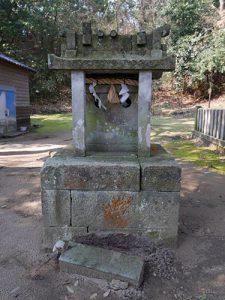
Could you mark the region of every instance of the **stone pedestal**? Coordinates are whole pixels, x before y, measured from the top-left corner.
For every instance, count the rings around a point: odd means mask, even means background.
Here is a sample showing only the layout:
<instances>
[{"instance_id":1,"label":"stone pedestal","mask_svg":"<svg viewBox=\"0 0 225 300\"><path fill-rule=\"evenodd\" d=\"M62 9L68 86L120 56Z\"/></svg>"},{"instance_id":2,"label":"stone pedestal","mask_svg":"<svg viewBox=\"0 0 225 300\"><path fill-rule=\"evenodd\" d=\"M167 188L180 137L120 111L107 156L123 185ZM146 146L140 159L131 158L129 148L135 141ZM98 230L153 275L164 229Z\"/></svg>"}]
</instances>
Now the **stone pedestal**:
<instances>
[{"instance_id":1,"label":"stone pedestal","mask_svg":"<svg viewBox=\"0 0 225 300\"><path fill-rule=\"evenodd\" d=\"M74 235L90 232L120 232L141 234L173 246L176 244L179 209L179 197L181 174L181 169L168 153L159 145L151 145L152 152L150 157L138 158L136 154L110 153L98 153L83 157L77 157L73 146L63 149L47 160L41 172L42 199L44 222L44 248L51 248L57 239L71 240Z\"/></svg>"}]
</instances>

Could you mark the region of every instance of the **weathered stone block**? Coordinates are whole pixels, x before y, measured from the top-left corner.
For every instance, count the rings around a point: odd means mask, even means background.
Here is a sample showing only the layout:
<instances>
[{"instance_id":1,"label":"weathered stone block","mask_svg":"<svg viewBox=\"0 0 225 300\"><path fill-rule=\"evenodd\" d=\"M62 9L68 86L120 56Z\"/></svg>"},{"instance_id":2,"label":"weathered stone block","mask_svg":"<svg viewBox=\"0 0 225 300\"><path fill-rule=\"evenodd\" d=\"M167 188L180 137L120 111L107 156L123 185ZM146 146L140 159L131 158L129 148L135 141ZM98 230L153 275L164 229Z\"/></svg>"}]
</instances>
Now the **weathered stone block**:
<instances>
[{"instance_id":1,"label":"weathered stone block","mask_svg":"<svg viewBox=\"0 0 225 300\"><path fill-rule=\"evenodd\" d=\"M180 168L167 152L158 145L151 145L151 157L137 159L136 155L132 154L128 155L112 153L95 153L85 157L76 157L72 146L59 151L53 158L46 161L41 173L42 181L42 195L44 220L45 226L44 243L51 246L59 238L70 240L74 232L112 232L124 232L145 235L170 245L175 245L177 234L179 210Z\"/></svg>"},{"instance_id":2,"label":"weathered stone block","mask_svg":"<svg viewBox=\"0 0 225 300\"><path fill-rule=\"evenodd\" d=\"M58 240L71 241L75 236L80 235L87 233L87 228L76 227L66 226L59 226L57 227L45 227L43 228L42 237L42 245L43 249L47 250L52 249L54 245Z\"/></svg>"},{"instance_id":3,"label":"weathered stone block","mask_svg":"<svg viewBox=\"0 0 225 300\"><path fill-rule=\"evenodd\" d=\"M160 157L156 159L149 157L151 158L140 158L141 172L141 189L144 190L164 192L173 192L180 191L181 177L181 169L177 163L172 159L160 159Z\"/></svg>"},{"instance_id":4,"label":"weathered stone block","mask_svg":"<svg viewBox=\"0 0 225 300\"><path fill-rule=\"evenodd\" d=\"M67 49L70 50L74 50L76 48L75 33L75 32L68 30L66 35Z\"/></svg>"},{"instance_id":5,"label":"weathered stone block","mask_svg":"<svg viewBox=\"0 0 225 300\"><path fill-rule=\"evenodd\" d=\"M173 71L175 66L175 60L176 62L175 56L172 55L164 57L160 59L154 59L145 57L141 57L141 59L136 58L135 56L130 59L122 58L118 59L117 57L109 58L96 59L95 57L88 57L84 59L81 58L67 59L55 56L54 54L48 54L48 65L50 69L56 69L74 70L95 71L99 69L108 73L108 70L114 71L114 72L119 70L120 73L127 73L127 70L137 71L140 70L153 70L153 72L156 70ZM158 46L161 47L161 45Z\"/></svg>"},{"instance_id":6,"label":"weathered stone block","mask_svg":"<svg viewBox=\"0 0 225 300\"><path fill-rule=\"evenodd\" d=\"M92 34L91 23L89 22L85 22L87 23L83 23L83 45L87 46L91 45L92 41Z\"/></svg>"},{"instance_id":7,"label":"weathered stone block","mask_svg":"<svg viewBox=\"0 0 225 300\"><path fill-rule=\"evenodd\" d=\"M143 30L142 32L138 32L137 35L137 45L142 45L142 46L146 44L147 40L147 37L145 32Z\"/></svg>"},{"instance_id":8,"label":"weathered stone block","mask_svg":"<svg viewBox=\"0 0 225 300\"><path fill-rule=\"evenodd\" d=\"M99 278L110 280L115 279L124 280L138 287L140 286L143 280L144 264L144 260L137 256L133 256L114 251L96 247L75 243L73 248L70 249L60 256L59 260L60 270L65 271L71 273L75 273L86 276L90 277Z\"/></svg>"},{"instance_id":9,"label":"weathered stone block","mask_svg":"<svg viewBox=\"0 0 225 300\"><path fill-rule=\"evenodd\" d=\"M65 57L70 58L74 57L75 55L76 57L77 50L66 50L65 53Z\"/></svg>"},{"instance_id":10,"label":"weathered stone block","mask_svg":"<svg viewBox=\"0 0 225 300\"><path fill-rule=\"evenodd\" d=\"M162 58L163 56L163 51L160 49L153 49L151 52L151 58L157 60Z\"/></svg>"},{"instance_id":11,"label":"weathered stone block","mask_svg":"<svg viewBox=\"0 0 225 300\"><path fill-rule=\"evenodd\" d=\"M73 149L64 149L55 156L47 160L44 165L41 172L41 181L42 189L50 189L52 190L57 189L88 190L115 190L138 191L140 190L140 167L136 156L126 156L119 157L109 155L80 157L75 157L74 154Z\"/></svg>"},{"instance_id":12,"label":"weathered stone block","mask_svg":"<svg viewBox=\"0 0 225 300\"><path fill-rule=\"evenodd\" d=\"M75 191L71 191L72 205L72 225L80 227L88 226L91 231L93 228L98 229L125 228L133 226L133 210L134 202L138 200L138 193L132 192L125 192L101 191L91 192Z\"/></svg>"},{"instance_id":13,"label":"weathered stone block","mask_svg":"<svg viewBox=\"0 0 225 300\"><path fill-rule=\"evenodd\" d=\"M42 190L42 208L44 224L46 226L51 226L70 225L70 191L68 190Z\"/></svg>"},{"instance_id":14,"label":"weathered stone block","mask_svg":"<svg viewBox=\"0 0 225 300\"><path fill-rule=\"evenodd\" d=\"M154 238L158 240L163 240L165 236L176 239L178 225L179 207L179 193L173 192L168 193L147 191L145 192L105 192L103 191L93 192L71 191L72 203L72 226L81 227L88 227L89 232L100 231L112 231L136 233L146 235L152 238L152 233L154 233Z\"/></svg>"}]
</instances>

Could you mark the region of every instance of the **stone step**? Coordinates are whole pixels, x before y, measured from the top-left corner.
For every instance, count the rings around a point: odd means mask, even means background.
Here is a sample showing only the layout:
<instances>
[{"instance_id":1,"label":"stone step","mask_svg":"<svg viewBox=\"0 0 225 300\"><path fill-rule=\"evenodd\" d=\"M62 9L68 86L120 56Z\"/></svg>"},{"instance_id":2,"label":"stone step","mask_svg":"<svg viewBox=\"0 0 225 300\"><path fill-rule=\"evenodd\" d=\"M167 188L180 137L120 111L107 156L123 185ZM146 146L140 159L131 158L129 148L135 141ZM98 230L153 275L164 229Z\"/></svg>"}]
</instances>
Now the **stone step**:
<instances>
[{"instance_id":1,"label":"stone step","mask_svg":"<svg viewBox=\"0 0 225 300\"><path fill-rule=\"evenodd\" d=\"M107 280L118 279L124 281L126 281L135 286L138 287L142 284L143 279L144 265L144 261L141 257L129 255L118 252L111 250L101 248L77 243L74 243L73 247L65 252L60 256L59 261L60 270L66 272L70 273L74 273L85 276L95 278L99 278Z\"/></svg>"}]
</instances>

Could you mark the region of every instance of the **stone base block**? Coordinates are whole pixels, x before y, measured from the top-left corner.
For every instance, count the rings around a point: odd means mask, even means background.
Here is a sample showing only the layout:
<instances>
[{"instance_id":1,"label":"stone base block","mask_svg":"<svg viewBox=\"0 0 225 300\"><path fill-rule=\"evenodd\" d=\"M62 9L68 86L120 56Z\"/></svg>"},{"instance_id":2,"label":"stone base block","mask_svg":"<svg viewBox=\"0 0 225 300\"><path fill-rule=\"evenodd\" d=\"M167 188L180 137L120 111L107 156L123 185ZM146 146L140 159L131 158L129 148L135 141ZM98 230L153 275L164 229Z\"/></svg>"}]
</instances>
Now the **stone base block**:
<instances>
[{"instance_id":1,"label":"stone base block","mask_svg":"<svg viewBox=\"0 0 225 300\"><path fill-rule=\"evenodd\" d=\"M85 157L76 157L73 148L69 147L58 152L54 157L47 160L41 172L42 198L42 204L45 230L44 239L44 244L52 246L57 239L64 237L69 240L75 233L98 232L128 232L136 234L146 235L156 240L164 241L168 244L175 244L177 235L179 208L179 195L181 176L181 169L168 153L159 145L151 145L151 157L139 158L134 154L112 154L95 153Z\"/></svg>"},{"instance_id":2,"label":"stone base block","mask_svg":"<svg viewBox=\"0 0 225 300\"><path fill-rule=\"evenodd\" d=\"M43 228L42 239L42 248L45 250L52 250L53 247L56 242L56 241L60 240L69 241L73 239L73 237L77 236L78 235L82 235L87 233L87 228L78 228L70 226L62 226L60 227L45 227Z\"/></svg>"},{"instance_id":3,"label":"stone base block","mask_svg":"<svg viewBox=\"0 0 225 300\"><path fill-rule=\"evenodd\" d=\"M42 206L44 225L47 226L69 226L71 222L71 214L70 209L71 203L70 194L71 194L69 190L42 190Z\"/></svg>"},{"instance_id":4,"label":"stone base block","mask_svg":"<svg viewBox=\"0 0 225 300\"><path fill-rule=\"evenodd\" d=\"M141 190L149 191L168 192L176 192L180 191L181 173L181 169L175 161L169 159L157 161L157 160L142 158L140 159L141 173Z\"/></svg>"},{"instance_id":5,"label":"stone base block","mask_svg":"<svg viewBox=\"0 0 225 300\"><path fill-rule=\"evenodd\" d=\"M151 147L151 157L143 157L139 158L140 167L141 171L141 190L146 191L169 192L179 192L181 184L181 168L168 152L166 152L164 148L158 144L152 144Z\"/></svg>"},{"instance_id":6,"label":"stone base block","mask_svg":"<svg viewBox=\"0 0 225 300\"><path fill-rule=\"evenodd\" d=\"M179 193L175 192L111 192L98 191L92 192L71 191L72 205L72 226L77 227L84 227L88 228L89 232L100 231L116 231L120 232L127 231L133 233L143 234L160 241L166 237L172 239L176 238L177 234L179 210Z\"/></svg>"},{"instance_id":7,"label":"stone base block","mask_svg":"<svg viewBox=\"0 0 225 300\"><path fill-rule=\"evenodd\" d=\"M117 190L140 191L140 168L138 160L135 155L117 156L105 155L98 156L92 155L85 157L76 157L73 148L71 147L58 152L54 157L47 160L44 165L41 172L41 185L43 190L53 190L57 189L64 190Z\"/></svg>"}]
</instances>

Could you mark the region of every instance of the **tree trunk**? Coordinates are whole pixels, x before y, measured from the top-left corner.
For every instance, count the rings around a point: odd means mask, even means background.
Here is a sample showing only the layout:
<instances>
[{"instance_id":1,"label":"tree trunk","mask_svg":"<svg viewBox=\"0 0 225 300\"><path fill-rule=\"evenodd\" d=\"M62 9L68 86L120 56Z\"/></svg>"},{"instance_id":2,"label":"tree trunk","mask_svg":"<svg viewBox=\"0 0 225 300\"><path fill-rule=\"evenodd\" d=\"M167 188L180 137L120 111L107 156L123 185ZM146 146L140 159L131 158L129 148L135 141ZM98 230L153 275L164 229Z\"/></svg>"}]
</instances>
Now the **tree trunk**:
<instances>
[{"instance_id":1,"label":"tree trunk","mask_svg":"<svg viewBox=\"0 0 225 300\"><path fill-rule=\"evenodd\" d=\"M225 0L219 0L220 4L220 12L223 12L224 8Z\"/></svg>"},{"instance_id":2,"label":"tree trunk","mask_svg":"<svg viewBox=\"0 0 225 300\"><path fill-rule=\"evenodd\" d=\"M208 99L208 108L212 107L211 106L212 91L212 85L213 87L212 82L211 80L209 83L208 96L209 96Z\"/></svg>"}]
</instances>

